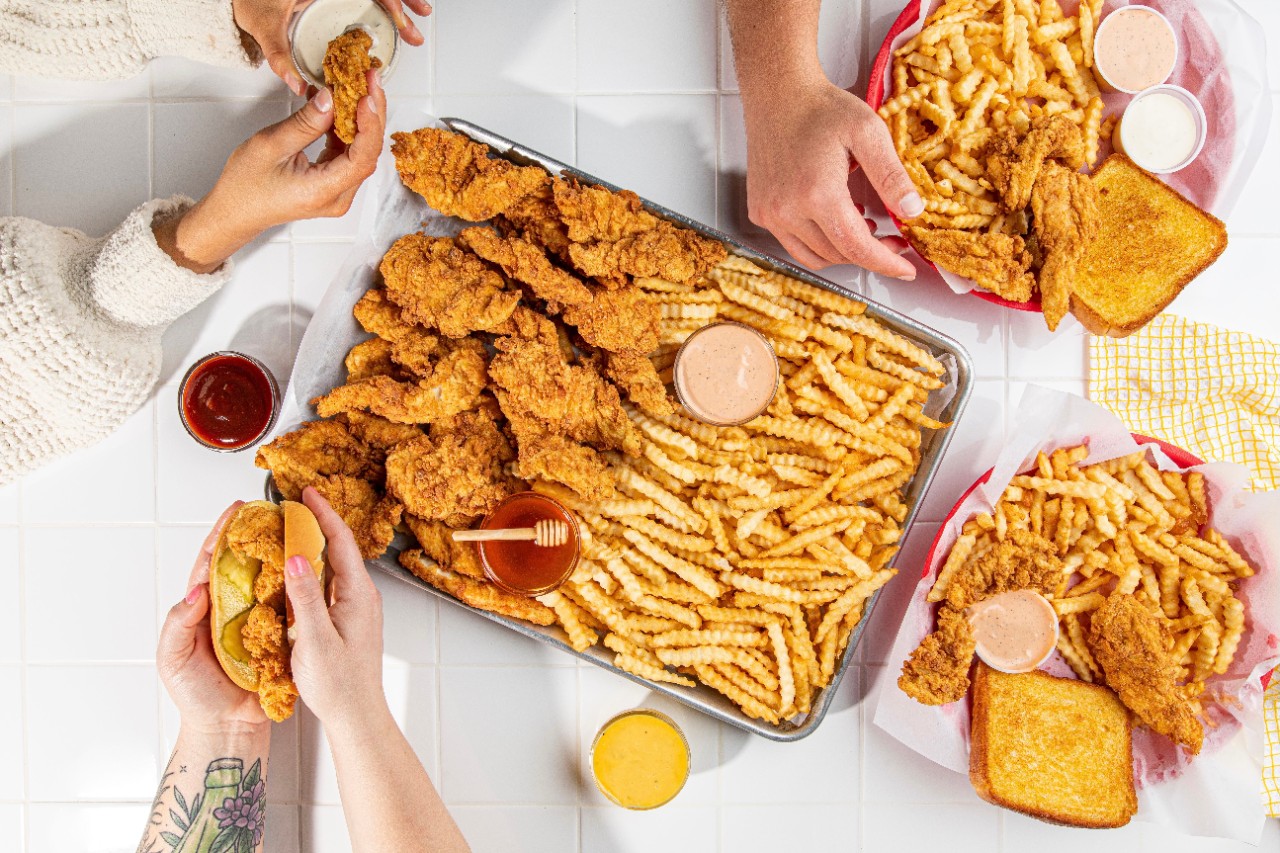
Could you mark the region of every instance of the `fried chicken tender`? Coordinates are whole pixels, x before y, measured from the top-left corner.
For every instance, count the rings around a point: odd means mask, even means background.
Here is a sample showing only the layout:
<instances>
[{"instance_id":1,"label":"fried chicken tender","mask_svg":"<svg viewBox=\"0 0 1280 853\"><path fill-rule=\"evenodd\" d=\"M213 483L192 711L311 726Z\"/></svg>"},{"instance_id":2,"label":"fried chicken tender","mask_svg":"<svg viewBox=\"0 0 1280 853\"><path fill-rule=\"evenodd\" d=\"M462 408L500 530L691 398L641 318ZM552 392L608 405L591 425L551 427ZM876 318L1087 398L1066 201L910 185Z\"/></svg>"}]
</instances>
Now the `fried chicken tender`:
<instances>
[{"instance_id":1,"label":"fried chicken tender","mask_svg":"<svg viewBox=\"0 0 1280 853\"><path fill-rule=\"evenodd\" d=\"M312 485L330 504L334 510L350 528L364 558L373 559L384 553L394 537L396 524L400 522L403 506L391 496L385 495L370 482L345 475L332 475L315 481Z\"/></svg>"},{"instance_id":2,"label":"fried chicken tender","mask_svg":"<svg viewBox=\"0 0 1280 853\"><path fill-rule=\"evenodd\" d=\"M657 277L676 282L687 282L698 278L727 257L727 251L721 243L662 220L656 228L624 237L616 241L600 241L592 243L575 243L569 247L569 254L573 264L578 270L607 284L625 283L625 276Z\"/></svg>"},{"instance_id":3,"label":"fried chicken tender","mask_svg":"<svg viewBox=\"0 0 1280 853\"><path fill-rule=\"evenodd\" d=\"M1203 745L1203 726L1178 690L1176 663L1169 654L1170 645L1168 631L1155 615L1136 599L1128 595L1112 594L1092 616L1089 638L1090 648L1105 675L1106 684L1116 692L1123 703L1147 726L1197 754Z\"/></svg>"},{"instance_id":4,"label":"fried chicken tender","mask_svg":"<svg viewBox=\"0 0 1280 853\"><path fill-rule=\"evenodd\" d=\"M465 339L451 344L446 353L432 368L419 371L417 382L400 382L389 376L376 376L343 385L312 401L321 417L330 417L342 412L365 411L400 424L424 424L474 408L478 403L487 383L484 345L479 340Z\"/></svg>"},{"instance_id":5,"label":"fried chicken tender","mask_svg":"<svg viewBox=\"0 0 1280 853\"><path fill-rule=\"evenodd\" d=\"M1052 542L1026 530L1010 529L1005 540L956 574L938 611L936 629L925 638L904 664L898 683L903 692L924 704L946 704L964 698L970 684L969 671L975 649L974 636L965 611L971 605L1005 592L1028 589L1047 596L1059 595L1065 582L1062 566Z\"/></svg>"},{"instance_id":6,"label":"fried chicken tender","mask_svg":"<svg viewBox=\"0 0 1280 853\"><path fill-rule=\"evenodd\" d=\"M1062 563L1052 542L1027 530L1010 529L1005 540L965 567L953 578L947 590L946 603L954 609L962 610L978 602L1005 592L1017 590L1032 590L1048 597L1058 596L1062 593L1065 581Z\"/></svg>"},{"instance_id":7,"label":"fried chicken tender","mask_svg":"<svg viewBox=\"0 0 1280 853\"><path fill-rule=\"evenodd\" d=\"M487 220L505 211L517 201L549 183L551 177L539 166L517 166L503 159L490 159L488 147L470 140L463 135L435 128L424 128L411 132L392 133L392 150L401 179L406 186L423 196L429 205L446 216L454 216L473 222Z\"/></svg>"},{"instance_id":8,"label":"fried chicken tender","mask_svg":"<svg viewBox=\"0 0 1280 853\"><path fill-rule=\"evenodd\" d=\"M918 646L903 665L898 684L902 691L922 704L933 705L947 704L964 698L970 685L969 672L976 646L971 626L964 613L944 604L938 611L937 626Z\"/></svg>"},{"instance_id":9,"label":"fried chicken tender","mask_svg":"<svg viewBox=\"0 0 1280 853\"><path fill-rule=\"evenodd\" d=\"M384 256L380 269L386 284L386 297L401 307L403 319L439 331L450 338L462 338L474 331L489 331L509 317L520 299L519 291L505 290L503 278L472 253L459 247L453 239L411 234L397 240Z\"/></svg>"},{"instance_id":10,"label":"fried chicken tender","mask_svg":"<svg viewBox=\"0 0 1280 853\"><path fill-rule=\"evenodd\" d=\"M441 567L433 562L419 548L403 551L399 558L400 563L417 577L468 605L480 609L544 626L555 624L555 614L551 609L532 598L507 593L486 581L473 579Z\"/></svg>"},{"instance_id":11,"label":"fried chicken tender","mask_svg":"<svg viewBox=\"0 0 1280 853\"><path fill-rule=\"evenodd\" d=\"M612 353L607 355L605 371L606 375L625 391L630 400L642 411L654 417L663 417L674 413L676 408L651 360L647 356Z\"/></svg>"},{"instance_id":12,"label":"fried chicken tender","mask_svg":"<svg viewBox=\"0 0 1280 853\"><path fill-rule=\"evenodd\" d=\"M554 202L571 242L584 243L600 241L615 242L626 237L655 229L663 221L644 210L638 195L628 190L614 192L602 187L584 184L574 179L565 180L555 179L552 184Z\"/></svg>"},{"instance_id":13,"label":"fried chicken tender","mask_svg":"<svg viewBox=\"0 0 1280 853\"><path fill-rule=\"evenodd\" d=\"M603 455L589 446L574 442L564 436L540 432L526 433L517 432L519 448L519 459L515 469L517 476L529 480L540 478L560 483L572 489L586 500L601 500L613 497L616 493L616 476Z\"/></svg>"},{"instance_id":14,"label":"fried chicken tender","mask_svg":"<svg viewBox=\"0 0 1280 853\"><path fill-rule=\"evenodd\" d=\"M430 435L399 446L387 459L387 487L404 505L411 514L425 520L473 519L490 511L520 487L506 472L506 465L515 458L515 452L492 420L477 415L441 428L433 425Z\"/></svg>"},{"instance_id":15,"label":"fried chicken tender","mask_svg":"<svg viewBox=\"0 0 1280 853\"><path fill-rule=\"evenodd\" d=\"M619 449L633 456L640 455L639 432L624 411L616 388L586 364L569 365L561 346L555 324L549 319L522 307L512 317L513 321L494 344L499 351L490 365L489 375L497 387L499 403L521 442L524 436L560 434L602 450Z\"/></svg>"},{"instance_id":16,"label":"fried chicken tender","mask_svg":"<svg viewBox=\"0 0 1280 853\"><path fill-rule=\"evenodd\" d=\"M400 367L392 358L392 342L377 336L366 341L356 344L348 353L344 360L348 383L376 376L390 376L397 379L404 379L403 372Z\"/></svg>"},{"instance_id":17,"label":"fried chicken tender","mask_svg":"<svg viewBox=\"0 0 1280 853\"><path fill-rule=\"evenodd\" d=\"M1099 193L1091 179L1082 173L1049 161L1044 164L1031 192L1032 221L1043 260L1039 276L1043 313L1049 330L1053 332L1068 310L1078 264L1090 242L1096 238L1099 226Z\"/></svg>"},{"instance_id":18,"label":"fried chicken tender","mask_svg":"<svg viewBox=\"0 0 1280 853\"><path fill-rule=\"evenodd\" d=\"M533 243L518 237L502 237L491 228L473 227L465 230L459 235L458 241L483 259L501 267L508 277L529 287L536 297L559 306L584 305L592 301L592 293L580 279L551 263L543 250Z\"/></svg>"},{"instance_id":19,"label":"fried chicken tender","mask_svg":"<svg viewBox=\"0 0 1280 853\"><path fill-rule=\"evenodd\" d=\"M545 186L526 196L507 208L503 215L495 219L495 224L502 233L509 235L518 233L526 240L543 248L567 263L570 241L567 228L560 218L560 212L555 203L551 187Z\"/></svg>"},{"instance_id":20,"label":"fried chicken tender","mask_svg":"<svg viewBox=\"0 0 1280 853\"><path fill-rule=\"evenodd\" d=\"M457 542L451 538L456 529L443 522L423 519L411 514L405 514L404 521L427 555L441 567L466 577L483 580L485 576L477 551L473 543Z\"/></svg>"},{"instance_id":21,"label":"fried chicken tender","mask_svg":"<svg viewBox=\"0 0 1280 853\"><path fill-rule=\"evenodd\" d=\"M420 426L411 424L400 424L375 415L355 411L338 414L337 419L343 423L351 434L363 442L374 452L384 456L400 444L420 437L425 434Z\"/></svg>"},{"instance_id":22,"label":"fried chicken tender","mask_svg":"<svg viewBox=\"0 0 1280 853\"><path fill-rule=\"evenodd\" d=\"M254 596L256 600L270 607L280 609L284 608L284 585L283 576L284 556L283 541L284 531L282 513L258 504L245 504L228 523L226 530L226 539L228 547L237 554L257 560L262 564L254 583Z\"/></svg>"},{"instance_id":23,"label":"fried chicken tender","mask_svg":"<svg viewBox=\"0 0 1280 853\"><path fill-rule=\"evenodd\" d=\"M377 454L348 431L343 424L336 421L312 421L304 424L298 429L278 437L269 444L259 449L255 459L257 467L271 471L275 484L286 500L299 500L303 488L314 483L321 477L339 474L367 480L381 480L383 468Z\"/></svg>"},{"instance_id":24,"label":"fried chicken tender","mask_svg":"<svg viewBox=\"0 0 1280 853\"><path fill-rule=\"evenodd\" d=\"M258 678L259 703L269 719L279 722L289 718L293 712L298 693L291 675L290 649L286 637L284 616L280 610L259 602L254 605L241 630L241 637L245 650L250 654L250 664Z\"/></svg>"},{"instance_id":25,"label":"fried chicken tender","mask_svg":"<svg viewBox=\"0 0 1280 853\"><path fill-rule=\"evenodd\" d=\"M1012 129L994 136L985 149L987 171L1007 210L1016 211L1025 209L1031 202L1031 193L1046 161L1058 160L1075 172L1085 165L1085 145L1079 127L1061 116L1035 118L1027 134L1020 140Z\"/></svg>"},{"instance_id":26,"label":"fried chicken tender","mask_svg":"<svg viewBox=\"0 0 1280 853\"><path fill-rule=\"evenodd\" d=\"M630 286L614 290L599 289L588 304L566 308L563 317L565 322L575 327L587 343L611 353L638 356L643 356L657 348L660 334L661 307L658 301L637 287Z\"/></svg>"},{"instance_id":27,"label":"fried chicken tender","mask_svg":"<svg viewBox=\"0 0 1280 853\"><path fill-rule=\"evenodd\" d=\"M386 290L382 288L375 288L367 291L356 303L353 309L353 314L363 329L389 342L393 342L420 327L404 318L402 309L388 298Z\"/></svg>"},{"instance_id":28,"label":"fried chicken tender","mask_svg":"<svg viewBox=\"0 0 1280 853\"><path fill-rule=\"evenodd\" d=\"M351 144L357 132L356 113L359 100L368 94L367 72L373 68L380 68L382 63L378 58L370 56L369 51L372 46L372 37L362 29L353 29L338 36L329 43L323 62L324 79L333 96L334 132L344 143Z\"/></svg>"},{"instance_id":29,"label":"fried chicken tender","mask_svg":"<svg viewBox=\"0 0 1280 853\"><path fill-rule=\"evenodd\" d=\"M1031 299L1035 281L1030 271L1031 259L1022 236L1006 234L978 233L955 229L935 229L916 226L903 228L903 234L919 254L941 267L959 275L972 279L980 286L1010 301L1025 302Z\"/></svg>"}]
</instances>

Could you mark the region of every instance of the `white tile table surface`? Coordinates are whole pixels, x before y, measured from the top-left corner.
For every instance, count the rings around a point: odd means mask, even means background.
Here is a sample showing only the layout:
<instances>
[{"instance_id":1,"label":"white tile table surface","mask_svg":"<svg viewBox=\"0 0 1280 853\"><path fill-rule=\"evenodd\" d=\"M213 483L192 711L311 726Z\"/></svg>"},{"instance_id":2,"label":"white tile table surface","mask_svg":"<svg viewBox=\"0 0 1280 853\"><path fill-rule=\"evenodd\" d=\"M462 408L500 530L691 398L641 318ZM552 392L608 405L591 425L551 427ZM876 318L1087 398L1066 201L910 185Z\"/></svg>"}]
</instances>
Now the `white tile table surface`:
<instances>
[{"instance_id":1,"label":"white tile table surface","mask_svg":"<svg viewBox=\"0 0 1280 853\"><path fill-rule=\"evenodd\" d=\"M555 653L383 577L377 580L386 600L386 688L393 710L476 850L486 853L840 851L1006 851L1075 849L1081 844L1119 851L1246 851L1251 846L1183 837L1143 825L1088 835L1019 818L978 801L967 782L904 749L870 723L873 694L894 679L884 660L919 563L953 497L985 467L1001 444L1009 410L1028 381L1083 392L1086 374L1084 335L1073 324L1050 338L1037 316L1012 313L949 292L934 278L901 284L842 267L829 276L961 340L973 353L977 378L972 402L887 592L824 724L808 741L779 746L658 700L687 730L694 752L694 775L676 802L653 813L629 813L606 804L583 777L585 752L596 729L612 713L650 699L646 690ZM259 354L285 376L299 335L356 232L356 214L338 221L305 222L269 234L242 255L235 280L166 336L165 378L151 402L109 441L0 490L0 852L132 851L176 729L176 716L155 677L153 659L158 622L178 597L203 531L229 501L258 495L263 479L249 457L200 452L184 434L175 409L175 380L195 356L230 345ZM410 51L387 86L392 101L468 118L766 247L769 240L745 221L745 142L726 29L712 0L508 0L440 0L426 27L428 47ZM133 80L104 85L0 76L0 211L101 232L152 195L205 192L233 145L292 108L286 92L267 72L232 73L164 59ZM1280 340L1280 291L1267 264L1280 254L1280 135L1273 129L1261 167L1229 223L1233 241L1222 261L1186 291L1175 307L1197 317ZM272 853L349 851L331 764L317 722L304 711L276 731L270 771L268 848ZM870 55L900 5L894 0L825 0L820 51L829 76L843 85L863 85ZM1280 2L1242 0L1280 47ZM1272 49L1271 96L1280 115L1280 49ZM1270 821L1261 848L1280 850L1280 825Z\"/></svg>"}]
</instances>

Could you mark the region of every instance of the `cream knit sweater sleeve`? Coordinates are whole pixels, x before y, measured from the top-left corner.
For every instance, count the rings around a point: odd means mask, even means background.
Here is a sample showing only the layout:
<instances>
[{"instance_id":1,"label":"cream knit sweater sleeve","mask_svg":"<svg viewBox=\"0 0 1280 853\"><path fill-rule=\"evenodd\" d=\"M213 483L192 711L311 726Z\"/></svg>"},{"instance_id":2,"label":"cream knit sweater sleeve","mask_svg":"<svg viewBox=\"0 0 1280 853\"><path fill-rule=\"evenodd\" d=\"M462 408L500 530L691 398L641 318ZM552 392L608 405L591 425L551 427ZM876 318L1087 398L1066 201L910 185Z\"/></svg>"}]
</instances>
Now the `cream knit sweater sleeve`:
<instances>
[{"instance_id":1,"label":"cream knit sweater sleeve","mask_svg":"<svg viewBox=\"0 0 1280 853\"><path fill-rule=\"evenodd\" d=\"M161 366L161 336L167 325L212 294L232 275L230 261L213 274L199 275L178 266L156 243L152 230L153 219L178 215L193 203L188 198L150 201L134 211L115 231L100 239L22 218L0 218L0 486L53 459L100 441L116 429L149 398Z\"/></svg>"},{"instance_id":2,"label":"cream knit sweater sleeve","mask_svg":"<svg viewBox=\"0 0 1280 853\"><path fill-rule=\"evenodd\" d=\"M255 43L241 33L234 20L231 0L0 0L0 72L79 79L113 79L134 76L152 59L161 56L180 56L216 65L250 68L260 61Z\"/></svg>"}]
</instances>

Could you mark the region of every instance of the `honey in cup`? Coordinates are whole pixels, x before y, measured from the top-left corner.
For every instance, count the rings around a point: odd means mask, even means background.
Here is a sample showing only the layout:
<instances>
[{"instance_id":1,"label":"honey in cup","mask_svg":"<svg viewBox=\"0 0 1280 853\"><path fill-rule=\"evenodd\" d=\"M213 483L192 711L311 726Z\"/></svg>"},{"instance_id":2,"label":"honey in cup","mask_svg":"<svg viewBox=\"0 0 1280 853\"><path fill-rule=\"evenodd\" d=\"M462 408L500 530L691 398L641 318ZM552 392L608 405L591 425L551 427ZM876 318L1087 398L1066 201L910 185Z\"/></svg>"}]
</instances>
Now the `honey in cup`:
<instances>
[{"instance_id":1,"label":"honey in cup","mask_svg":"<svg viewBox=\"0 0 1280 853\"><path fill-rule=\"evenodd\" d=\"M379 74L384 80L390 76L397 55L400 37L393 20L384 7L374 0L314 0L294 17L290 31L291 52L295 68L305 81L317 87L325 87L323 62L330 41L353 28L364 29L373 39L369 54L382 62Z\"/></svg>"},{"instance_id":2,"label":"honey in cup","mask_svg":"<svg viewBox=\"0 0 1280 853\"><path fill-rule=\"evenodd\" d=\"M494 584L513 594L533 596L550 592L562 584L572 573L577 564L580 547L580 532L576 519L558 501L534 492L521 492L507 498L481 522L480 529L533 528L538 521L551 519L565 522L569 528L569 538L565 544L557 546L541 546L532 541L493 541L476 543L484 572Z\"/></svg>"},{"instance_id":3,"label":"honey in cup","mask_svg":"<svg viewBox=\"0 0 1280 853\"><path fill-rule=\"evenodd\" d=\"M637 709L619 714L607 721L595 737L589 757L592 774L598 788L609 800L622 807L635 810L653 809L666 804L681 791L690 773L690 751L688 741L676 723L664 714L650 709Z\"/></svg>"},{"instance_id":4,"label":"honey in cup","mask_svg":"<svg viewBox=\"0 0 1280 853\"><path fill-rule=\"evenodd\" d=\"M741 323L726 321L703 326L688 337L677 353L673 369L673 382L679 401L692 416L710 425L725 427L746 423L762 414L772 402L778 386L780 375L777 357L768 339L756 329Z\"/></svg>"}]
</instances>

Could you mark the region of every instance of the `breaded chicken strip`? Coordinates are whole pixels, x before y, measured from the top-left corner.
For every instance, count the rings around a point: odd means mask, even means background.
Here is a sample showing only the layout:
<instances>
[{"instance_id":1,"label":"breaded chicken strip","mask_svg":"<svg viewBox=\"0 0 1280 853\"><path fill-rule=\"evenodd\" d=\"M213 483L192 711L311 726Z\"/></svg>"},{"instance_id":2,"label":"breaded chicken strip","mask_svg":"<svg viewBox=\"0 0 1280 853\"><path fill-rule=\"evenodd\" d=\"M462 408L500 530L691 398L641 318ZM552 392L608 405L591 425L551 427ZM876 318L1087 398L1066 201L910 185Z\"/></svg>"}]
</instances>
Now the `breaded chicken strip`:
<instances>
[{"instance_id":1,"label":"breaded chicken strip","mask_svg":"<svg viewBox=\"0 0 1280 853\"><path fill-rule=\"evenodd\" d=\"M656 277L676 282L686 282L700 277L727 257L727 251L719 241L704 237L692 231L662 221L658 227L613 241L603 241L570 245L569 252L572 263L580 272L614 286L625 281L626 276Z\"/></svg>"},{"instance_id":2,"label":"breaded chicken strip","mask_svg":"<svg viewBox=\"0 0 1280 853\"><path fill-rule=\"evenodd\" d=\"M495 224L504 235L518 234L528 241L543 248L563 261L568 262L568 250L570 243L567 228L561 219L561 214L555 203L551 186L544 186L513 204L499 217L495 218Z\"/></svg>"},{"instance_id":3,"label":"breaded chicken strip","mask_svg":"<svg viewBox=\"0 0 1280 853\"><path fill-rule=\"evenodd\" d=\"M587 343L608 352L637 356L644 356L656 349L659 343L661 310L659 301L634 285L615 290L598 289L589 303L566 308L563 315L564 322L575 327Z\"/></svg>"},{"instance_id":4,"label":"breaded chicken strip","mask_svg":"<svg viewBox=\"0 0 1280 853\"><path fill-rule=\"evenodd\" d=\"M281 611L259 602L254 606L241 630L241 637L245 650L250 654L250 663L258 679L259 702L269 719L279 723L292 715L298 692L291 675L290 648L286 637L284 616Z\"/></svg>"},{"instance_id":5,"label":"breaded chicken strip","mask_svg":"<svg viewBox=\"0 0 1280 853\"><path fill-rule=\"evenodd\" d=\"M456 542L451 538L456 529L442 522L423 519L407 513L403 519L425 553L440 567L471 578L483 581L485 577L475 544L466 542Z\"/></svg>"},{"instance_id":6,"label":"breaded chicken strip","mask_svg":"<svg viewBox=\"0 0 1280 853\"><path fill-rule=\"evenodd\" d=\"M374 288L369 290L358 300L353 308L354 316L364 330L392 342L420 327L406 319L401 308L389 299L386 290L382 288Z\"/></svg>"},{"instance_id":7,"label":"breaded chicken strip","mask_svg":"<svg viewBox=\"0 0 1280 853\"><path fill-rule=\"evenodd\" d=\"M554 611L532 598L508 593L485 581L473 579L441 567L433 562L419 549L411 549L402 553L399 558L400 564L419 578L470 606L548 627L556 622Z\"/></svg>"},{"instance_id":8,"label":"breaded chicken strip","mask_svg":"<svg viewBox=\"0 0 1280 853\"><path fill-rule=\"evenodd\" d=\"M901 690L922 704L935 705L947 704L964 698L970 685L969 672L976 646L971 626L963 613L944 604L938 611L937 626L918 646L903 665L898 684Z\"/></svg>"},{"instance_id":9,"label":"breaded chicken strip","mask_svg":"<svg viewBox=\"0 0 1280 853\"><path fill-rule=\"evenodd\" d=\"M674 413L676 408L651 360L647 356L611 353L607 356L605 372L607 376L625 391L630 400L641 410L654 417L664 417Z\"/></svg>"},{"instance_id":10,"label":"breaded chicken strip","mask_svg":"<svg viewBox=\"0 0 1280 853\"><path fill-rule=\"evenodd\" d=\"M501 267L508 277L529 287L535 296L557 306L582 305L591 302L592 293L579 278L552 264L543 250L533 243L518 237L503 237L490 228L473 227L463 230L457 241L483 259Z\"/></svg>"},{"instance_id":11,"label":"breaded chicken strip","mask_svg":"<svg viewBox=\"0 0 1280 853\"><path fill-rule=\"evenodd\" d=\"M487 383L485 356L482 342L472 339L464 339L451 345L445 355L425 374L418 372L419 379L414 382L400 382L388 376L374 376L335 388L328 394L312 401L321 417L330 417L342 412L365 411L397 423L406 424L424 424L474 408L479 402Z\"/></svg>"},{"instance_id":12,"label":"breaded chicken strip","mask_svg":"<svg viewBox=\"0 0 1280 853\"><path fill-rule=\"evenodd\" d=\"M387 459L387 487L405 506L411 514L427 520L474 519L492 510L506 497L518 490L519 484L506 473L506 465L515 458L515 453L493 421L477 414L445 427L432 426L430 435L399 446Z\"/></svg>"},{"instance_id":13,"label":"breaded chicken strip","mask_svg":"<svg viewBox=\"0 0 1280 853\"><path fill-rule=\"evenodd\" d=\"M1048 329L1053 332L1068 310L1078 265L1090 242L1097 236L1099 225L1098 211L1099 193L1089 176L1049 161L1045 163L1031 193L1032 222L1043 259L1038 281L1042 299L1042 309Z\"/></svg>"},{"instance_id":14,"label":"breaded chicken strip","mask_svg":"<svg viewBox=\"0 0 1280 853\"><path fill-rule=\"evenodd\" d=\"M227 525L226 536L228 547L237 554L260 561L261 567L254 583L254 598L269 607L280 609L284 607L283 574L284 556L283 541L284 531L282 514L267 506L251 503L242 507Z\"/></svg>"},{"instance_id":15,"label":"breaded chicken strip","mask_svg":"<svg viewBox=\"0 0 1280 853\"><path fill-rule=\"evenodd\" d=\"M400 424L375 415L354 411L340 414L336 418L343 423L351 434L363 442L373 451L384 455L390 452L398 445L422 436L424 432L420 426L412 424Z\"/></svg>"},{"instance_id":16,"label":"breaded chicken strip","mask_svg":"<svg viewBox=\"0 0 1280 853\"><path fill-rule=\"evenodd\" d=\"M356 113L359 100L368 94L367 73L371 68L381 68L381 61L368 53L372 45L372 37L362 29L353 29L338 36L329 43L323 62L324 79L333 96L334 132L346 145L353 142L357 131Z\"/></svg>"},{"instance_id":17,"label":"breaded chicken strip","mask_svg":"<svg viewBox=\"0 0 1280 853\"><path fill-rule=\"evenodd\" d=\"M1117 593L1109 596L1101 607L1092 614L1088 645L1105 675L1106 684L1116 692L1123 703L1145 724L1153 730L1184 746L1193 754L1197 754L1203 745L1203 727L1177 686L1177 663L1170 655L1171 639L1166 628L1157 617L1135 598Z\"/></svg>"},{"instance_id":18,"label":"breaded chicken strip","mask_svg":"<svg viewBox=\"0 0 1280 853\"><path fill-rule=\"evenodd\" d=\"M605 188L582 183L574 179L565 180L555 179L552 184L554 202L571 242L582 243L601 241L614 242L629 236L656 229L662 221L645 210L638 196L633 191L625 190L615 193Z\"/></svg>"},{"instance_id":19,"label":"breaded chicken strip","mask_svg":"<svg viewBox=\"0 0 1280 853\"><path fill-rule=\"evenodd\" d=\"M1036 118L1027 134L1019 140L1012 129L993 137L986 147L985 156L988 172L1008 211L1024 210L1030 203L1032 190L1046 161L1057 159L1073 171L1079 170L1085 164L1085 149L1083 137L1078 126L1060 115Z\"/></svg>"},{"instance_id":20,"label":"breaded chicken strip","mask_svg":"<svg viewBox=\"0 0 1280 853\"><path fill-rule=\"evenodd\" d=\"M315 481L312 485L330 504L351 530L364 559L373 559L384 553L395 535L395 526L400 522L403 506L391 496L382 494L381 490L367 481L343 475L332 475Z\"/></svg>"},{"instance_id":21,"label":"breaded chicken strip","mask_svg":"<svg viewBox=\"0 0 1280 853\"><path fill-rule=\"evenodd\" d=\"M504 279L473 254L459 247L453 239L411 234L397 240L383 258L380 269L386 285L386 297L401 307L404 320L434 329L451 338L462 338L474 331L489 331L509 317L521 298L518 291L504 289Z\"/></svg>"},{"instance_id":22,"label":"breaded chicken strip","mask_svg":"<svg viewBox=\"0 0 1280 853\"><path fill-rule=\"evenodd\" d=\"M920 255L939 266L959 275L972 279L975 283L1005 299L1016 302L1027 302L1032 297L1035 280L1030 270L1031 257L1021 236L1006 234L978 233L955 229L939 229L919 227L905 227L902 233Z\"/></svg>"},{"instance_id":23,"label":"breaded chicken strip","mask_svg":"<svg viewBox=\"0 0 1280 853\"><path fill-rule=\"evenodd\" d=\"M379 455L354 436L339 421L321 420L305 423L298 429L277 438L259 450L255 459L257 467L271 471L275 484L286 500L300 500L302 489L323 477L338 474L366 480L381 480L384 473Z\"/></svg>"},{"instance_id":24,"label":"breaded chicken strip","mask_svg":"<svg viewBox=\"0 0 1280 853\"><path fill-rule=\"evenodd\" d=\"M391 359L392 343L382 338L375 337L352 346L344 360L348 382L355 382L375 376L384 375L401 380L407 378L398 364Z\"/></svg>"},{"instance_id":25,"label":"breaded chicken strip","mask_svg":"<svg viewBox=\"0 0 1280 853\"><path fill-rule=\"evenodd\" d=\"M489 147L472 141L463 135L435 128L424 128L411 132L392 133L392 151L400 177L406 186L423 196L431 207L444 214L475 222L487 220L503 212L520 199L549 184L550 176L539 166L517 166L506 160L489 158Z\"/></svg>"}]
</instances>

